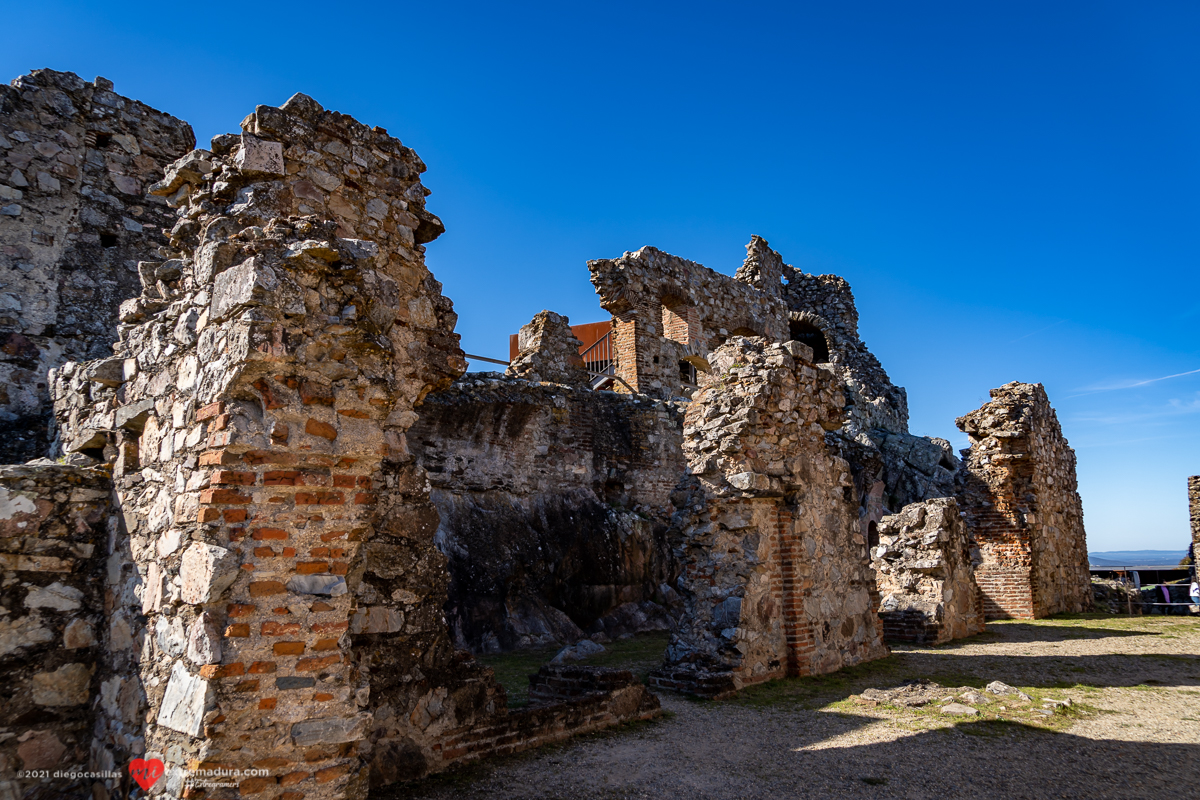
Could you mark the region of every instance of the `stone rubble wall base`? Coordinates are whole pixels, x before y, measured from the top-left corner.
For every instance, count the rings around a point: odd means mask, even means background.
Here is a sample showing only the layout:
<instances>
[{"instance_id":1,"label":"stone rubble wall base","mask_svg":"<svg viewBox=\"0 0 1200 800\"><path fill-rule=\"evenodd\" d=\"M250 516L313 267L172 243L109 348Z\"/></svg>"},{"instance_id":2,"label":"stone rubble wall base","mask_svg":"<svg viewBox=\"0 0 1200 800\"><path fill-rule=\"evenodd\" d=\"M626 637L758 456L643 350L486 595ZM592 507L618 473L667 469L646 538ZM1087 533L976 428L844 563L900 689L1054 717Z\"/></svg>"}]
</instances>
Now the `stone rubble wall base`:
<instances>
[{"instance_id":1,"label":"stone rubble wall base","mask_svg":"<svg viewBox=\"0 0 1200 800\"><path fill-rule=\"evenodd\" d=\"M1091 609L1093 601L1081 501L1077 490L1076 461L1042 385L1013 382L991 391L992 401L955 422L969 436L970 448L963 451L965 476L957 498L972 536L982 555L976 569L976 579L983 595L985 618L1040 618L1059 613L1077 613Z\"/></svg>"},{"instance_id":2,"label":"stone rubble wall base","mask_svg":"<svg viewBox=\"0 0 1200 800\"><path fill-rule=\"evenodd\" d=\"M530 706L495 718L485 725L448 731L444 740L434 747L442 759L440 769L494 755L506 755L551 744L578 735L632 722L654 719L662 714L660 702L630 671L578 666L544 665L536 675L530 676Z\"/></svg>"},{"instance_id":3,"label":"stone rubble wall base","mask_svg":"<svg viewBox=\"0 0 1200 800\"><path fill-rule=\"evenodd\" d=\"M938 498L908 505L899 514L882 517L878 525L878 545L872 549L872 564L880 597L879 613L886 641L938 644L984 631L982 596L974 575L974 560L981 557L971 540L954 498Z\"/></svg>"},{"instance_id":4,"label":"stone rubble wall base","mask_svg":"<svg viewBox=\"0 0 1200 800\"><path fill-rule=\"evenodd\" d=\"M440 517L440 548L448 554L451 579L447 613L458 645L479 653L572 643L600 631L614 639L621 634L667 629L678 604L674 563L666 537L671 494L685 468L681 445L683 416L677 403L624 393L590 391L586 386L545 383L471 372L450 387L427 396L407 440L428 475Z\"/></svg>"},{"instance_id":5,"label":"stone rubble wall base","mask_svg":"<svg viewBox=\"0 0 1200 800\"><path fill-rule=\"evenodd\" d=\"M135 744L140 696L112 694L113 647L128 641L130 631L108 627L105 612L119 586L109 580L110 546L119 525L111 506L112 486L110 476L102 470L49 464L0 467L0 573L5 591L0 596L0 669L5 677L0 686L0 796L20 797L44 782L37 779L19 780L14 777L21 771L86 767L91 757L98 716L132 717L121 742L127 750ZM91 798L91 781L62 782L55 785L62 798Z\"/></svg>"}]
</instances>

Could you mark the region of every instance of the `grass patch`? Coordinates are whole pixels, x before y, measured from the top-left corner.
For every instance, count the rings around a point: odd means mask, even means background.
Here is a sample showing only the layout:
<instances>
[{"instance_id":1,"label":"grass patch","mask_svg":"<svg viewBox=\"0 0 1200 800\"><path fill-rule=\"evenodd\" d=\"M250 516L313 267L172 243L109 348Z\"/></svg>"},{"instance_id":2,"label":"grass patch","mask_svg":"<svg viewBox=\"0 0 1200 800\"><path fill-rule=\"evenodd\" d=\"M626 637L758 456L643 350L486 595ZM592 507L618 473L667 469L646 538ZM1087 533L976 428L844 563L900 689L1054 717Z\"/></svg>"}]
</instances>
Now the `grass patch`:
<instances>
[{"instance_id":1,"label":"grass patch","mask_svg":"<svg viewBox=\"0 0 1200 800\"><path fill-rule=\"evenodd\" d=\"M506 690L509 708L518 708L528 704L529 676L536 673L542 665L548 662L561 648L555 647L541 649L516 651L508 653L480 655L475 659L493 670L497 681Z\"/></svg>"},{"instance_id":2,"label":"grass patch","mask_svg":"<svg viewBox=\"0 0 1200 800\"><path fill-rule=\"evenodd\" d=\"M561 645L555 647L476 656L477 661L493 669L496 679L506 690L509 708L518 708L528 705L529 676L537 673L541 666L547 663L561 650ZM664 652L669 642L670 634L665 632L640 635L606 644L606 651L578 663L593 666L631 670L643 683L648 673L662 662Z\"/></svg>"},{"instance_id":3,"label":"grass patch","mask_svg":"<svg viewBox=\"0 0 1200 800\"><path fill-rule=\"evenodd\" d=\"M650 672L662 664L664 653L670 641L670 632L658 632L638 635L626 640L620 640L605 645L606 651L579 663L600 667L628 669L644 682Z\"/></svg>"}]
</instances>

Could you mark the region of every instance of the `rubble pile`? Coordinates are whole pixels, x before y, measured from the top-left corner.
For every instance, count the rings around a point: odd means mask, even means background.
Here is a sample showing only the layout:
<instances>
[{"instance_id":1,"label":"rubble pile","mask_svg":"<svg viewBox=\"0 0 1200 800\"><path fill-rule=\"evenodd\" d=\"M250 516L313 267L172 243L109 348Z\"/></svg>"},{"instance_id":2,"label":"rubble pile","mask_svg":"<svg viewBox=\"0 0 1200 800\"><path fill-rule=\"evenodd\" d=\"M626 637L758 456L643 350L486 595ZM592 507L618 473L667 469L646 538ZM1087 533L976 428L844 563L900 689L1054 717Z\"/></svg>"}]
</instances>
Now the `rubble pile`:
<instances>
[{"instance_id":1,"label":"rubble pile","mask_svg":"<svg viewBox=\"0 0 1200 800\"><path fill-rule=\"evenodd\" d=\"M899 514L882 517L877 529L878 541L872 550L872 559L880 600L879 613L886 641L937 644L983 632L984 623L979 590L974 577L973 552L978 557L978 549L973 547L954 498L940 498L906 506Z\"/></svg>"}]
</instances>

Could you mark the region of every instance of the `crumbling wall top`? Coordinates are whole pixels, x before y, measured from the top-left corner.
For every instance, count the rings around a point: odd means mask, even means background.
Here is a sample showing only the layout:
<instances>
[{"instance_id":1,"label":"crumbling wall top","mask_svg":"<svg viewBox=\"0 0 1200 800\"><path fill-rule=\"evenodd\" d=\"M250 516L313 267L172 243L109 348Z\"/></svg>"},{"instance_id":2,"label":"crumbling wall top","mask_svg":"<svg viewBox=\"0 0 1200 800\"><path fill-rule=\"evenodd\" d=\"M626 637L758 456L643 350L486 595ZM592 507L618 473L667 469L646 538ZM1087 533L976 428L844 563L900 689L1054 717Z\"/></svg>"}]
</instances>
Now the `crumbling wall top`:
<instances>
[{"instance_id":1,"label":"crumbling wall top","mask_svg":"<svg viewBox=\"0 0 1200 800\"><path fill-rule=\"evenodd\" d=\"M699 264L648 246L614 259L596 259L588 262L589 273L603 308L615 314L627 312L640 306L653 305L656 309L664 304L676 304L698 308L707 337L705 352L717 346L736 331L741 335L759 335L775 341L786 340L786 322L778 290L772 291L765 279L772 263L766 242L757 237L748 247L751 254L739 272L741 278L731 278Z\"/></svg>"},{"instance_id":2,"label":"crumbling wall top","mask_svg":"<svg viewBox=\"0 0 1200 800\"><path fill-rule=\"evenodd\" d=\"M572 332L568 318L544 309L520 329L518 337L520 352L506 370L507 376L524 378L530 380L575 385L588 383L589 377L580 354L581 343Z\"/></svg>"}]
</instances>

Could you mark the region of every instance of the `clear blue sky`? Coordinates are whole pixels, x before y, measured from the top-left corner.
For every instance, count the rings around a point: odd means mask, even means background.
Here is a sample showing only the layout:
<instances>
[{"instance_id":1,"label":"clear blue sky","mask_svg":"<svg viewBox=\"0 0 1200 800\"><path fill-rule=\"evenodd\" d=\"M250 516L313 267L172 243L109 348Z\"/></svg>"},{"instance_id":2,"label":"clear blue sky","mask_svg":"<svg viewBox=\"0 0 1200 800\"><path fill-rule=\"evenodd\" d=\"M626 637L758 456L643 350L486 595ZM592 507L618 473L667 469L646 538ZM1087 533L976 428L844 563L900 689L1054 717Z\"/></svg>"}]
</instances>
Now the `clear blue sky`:
<instances>
[{"instance_id":1,"label":"clear blue sky","mask_svg":"<svg viewBox=\"0 0 1200 800\"><path fill-rule=\"evenodd\" d=\"M43 1L7 5L0 71L8 80L39 66L109 77L117 90L192 122L200 142L236 127L257 103L280 104L296 90L398 136L428 162L429 208L444 219L448 232L429 247L428 261L456 306L466 350L505 358L508 335L544 307L583 322L602 318L584 263L650 244L732 274L755 232L805 272L842 274L855 288L863 338L910 397L913 431L966 443L952 419L979 406L990 388L1012 380L1044 382L1077 455L1090 549L1183 548L1188 540L1185 476L1200 472L1200 238L1200 4L1146 2L591 4L240 4L221 6Z\"/></svg>"}]
</instances>

